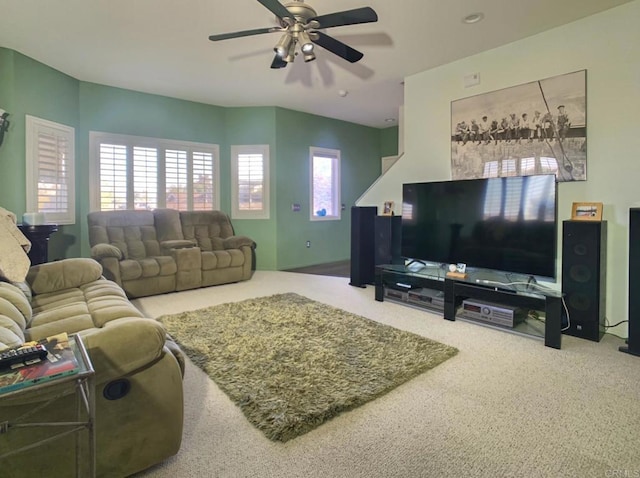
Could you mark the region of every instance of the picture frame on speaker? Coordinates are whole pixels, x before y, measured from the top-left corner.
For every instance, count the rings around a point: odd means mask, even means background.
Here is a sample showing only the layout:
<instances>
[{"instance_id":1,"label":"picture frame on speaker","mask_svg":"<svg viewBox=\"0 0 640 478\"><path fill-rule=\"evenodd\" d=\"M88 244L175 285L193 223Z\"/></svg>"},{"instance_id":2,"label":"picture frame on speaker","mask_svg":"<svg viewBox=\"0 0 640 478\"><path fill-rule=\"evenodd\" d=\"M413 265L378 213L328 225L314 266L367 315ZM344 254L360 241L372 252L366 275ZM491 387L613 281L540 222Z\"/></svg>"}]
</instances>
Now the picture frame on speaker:
<instances>
[{"instance_id":1,"label":"picture frame on speaker","mask_svg":"<svg viewBox=\"0 0 640 478\"><path fill-rule=\"evenodd\" d=\"M603 213L603 203L597 202L574 202L572 206L571 220L588 221L602 221Z\"/></svg>"},{"instance_id":2,"label":"picture frame on speaker","mask_svg":"<svg viewBox=\"0 0 640 478\"><path fill-rule=\"evenodd\" d=\"M385 216L393 216L394 214L394 201L385 201L383 206L382 215Z\"/></svg>"}]
</instances>

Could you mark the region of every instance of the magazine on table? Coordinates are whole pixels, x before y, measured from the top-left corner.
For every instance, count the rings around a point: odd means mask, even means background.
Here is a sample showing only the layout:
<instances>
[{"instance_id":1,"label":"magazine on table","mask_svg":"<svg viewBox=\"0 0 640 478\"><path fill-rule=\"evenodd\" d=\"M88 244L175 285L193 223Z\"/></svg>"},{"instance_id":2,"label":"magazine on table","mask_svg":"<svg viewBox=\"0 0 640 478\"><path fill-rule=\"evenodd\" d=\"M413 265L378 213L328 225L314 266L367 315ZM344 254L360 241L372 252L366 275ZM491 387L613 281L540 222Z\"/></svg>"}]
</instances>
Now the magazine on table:
<instances>
[{"instance_id":1,"label":"magazine on table","mask_svg":"<svg viewBox=\"0 0 640 478\"><path fill-rule=\"evenodd\" d=\"M61 377L78 373L79 369L79 365L70 342L74 340L65 333L61 333L41 340L25 343L24 346L39 344L43 345L48 352L46 357L36 363L22 366L0 372L0 394L24 388L35 384L49 381Z\"/></svg>"}]
</instances>

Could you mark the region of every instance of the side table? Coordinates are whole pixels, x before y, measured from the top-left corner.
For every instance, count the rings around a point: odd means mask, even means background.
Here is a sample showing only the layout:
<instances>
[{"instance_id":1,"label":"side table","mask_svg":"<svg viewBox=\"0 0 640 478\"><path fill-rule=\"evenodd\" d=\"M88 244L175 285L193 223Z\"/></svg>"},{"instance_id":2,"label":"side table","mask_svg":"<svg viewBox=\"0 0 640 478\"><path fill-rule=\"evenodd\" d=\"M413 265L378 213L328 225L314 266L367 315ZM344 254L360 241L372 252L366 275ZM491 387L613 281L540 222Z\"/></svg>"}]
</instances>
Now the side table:
<instances>
[{"instance_id":1,"label":"side table","mask_svg":"<svg viewBox=\"0 0 640 478\"><path fill-rule=\"evenodd\" d=\"M0 454L0 460L54 441L64 436L75 434L76 438L75 442L76 476L95 477L96 462L95 455L95 372L80 336L75 334L69 336L69 344L75 355L80 367L78 373L57 378L50 381L37 384L20 389L0 394L0 401L7 399L23 398L28 401L29 394L59 385L60 391L50 398L40 402L34 402L32 409L17 418L0 422L0 435L10 433L13 428L31 428L40 427L61 430L45 438L15 449ZM54 403L59 399L74 393L76 397L76 421L42 422L32 422L28 420L31 415ZM81 435L82 431L86 431L87 443L87 454L85 467L82 466Z\"/></svg>"},{"instance_id":2,"label":"side table","mask_svg":"<svg viewBox=\"0 0 640 478\"><path fill-rule=\"evenodd\" d=\"M28 254L31 261L31 265L35 265L48 262L48 246L50 235L58 231L58 225L54 224L34 225L18 224L18 227L31 243L31 248Z\"/></svg>"}]
</instances>

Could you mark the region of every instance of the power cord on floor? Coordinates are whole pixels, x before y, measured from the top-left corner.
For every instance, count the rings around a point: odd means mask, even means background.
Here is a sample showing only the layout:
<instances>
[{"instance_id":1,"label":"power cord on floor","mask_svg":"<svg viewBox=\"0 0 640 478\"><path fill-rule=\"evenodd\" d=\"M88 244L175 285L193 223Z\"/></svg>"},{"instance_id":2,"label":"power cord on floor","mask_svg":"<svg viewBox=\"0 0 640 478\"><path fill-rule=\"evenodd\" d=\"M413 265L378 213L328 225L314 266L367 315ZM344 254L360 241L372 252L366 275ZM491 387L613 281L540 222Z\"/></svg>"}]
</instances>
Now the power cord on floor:
<instances>
[{"instance_id":1,"label":"power cord on floor","mask_svg":"<svg viewBox=\"0 0 640 478\"><path fill-rule=\"evenodd\" d=\"M628 323L630 321L628 320L623 320L615 324L611 325L605 325L605 328L612 328L620 325L624 323ZM605 319L608 324L608 319L605 318Z\"/></svg>"}]
</instances>

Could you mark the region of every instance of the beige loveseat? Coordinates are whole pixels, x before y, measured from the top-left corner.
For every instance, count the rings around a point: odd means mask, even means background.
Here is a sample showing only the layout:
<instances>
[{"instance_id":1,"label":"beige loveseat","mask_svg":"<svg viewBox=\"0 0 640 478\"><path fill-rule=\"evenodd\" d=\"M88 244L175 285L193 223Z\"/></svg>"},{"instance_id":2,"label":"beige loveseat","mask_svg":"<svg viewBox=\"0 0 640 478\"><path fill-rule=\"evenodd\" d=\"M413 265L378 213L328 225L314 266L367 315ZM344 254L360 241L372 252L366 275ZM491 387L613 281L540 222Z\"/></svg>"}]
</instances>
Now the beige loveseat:
<instances>
[{"instance_id":1,"label":"beige loveseat","mask_svg":"<svg viewBox=\"0 0 640 478\"><path fill-rule=\"evenodd\" d=\"M106 211L88 213L89 239L92 257L103 265L105 276L119 284L130 298L146 296L241 281L250 279L255 265L255 241L245 236L236 236L228 215L218 211L179 211L171 209L157 209L153 211L134 210L130 211Z\"/></svg>"},{"instance_id":2,"label":"beige loveseat","mask_svg":"<svg viewBox=\"0 0 640 478\"><path fill-rule=\"evenodd\" d=\"M167 339L164 329L157 321L145 317L129 302L120 286L102 276L103 269L96 261L86 258L74 258L30 267L24 283L0 282L0 350L21 345L24 341L37 340L59 333L77 334L81 337L96 372L95 420L97 475L103 477L124 477L153 465L177 453L181 443L183 420L183 398L182 377L184 361L178 348ZM43 476L58 477L75 476L74 439L71 435L47 444L0 460L0 476L13 477ZM23 393L16 397L0 395L0 423L25 422L75 421L75 395L67 395L39 408L57 389L52 390L46 390ZM50 435L51 428L9 428L8 433L0 433L0 455ZM35 414L25 419L17 418L35 410Z\"/></svg>"}]
</instances>

